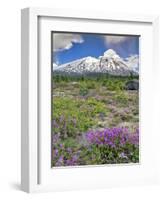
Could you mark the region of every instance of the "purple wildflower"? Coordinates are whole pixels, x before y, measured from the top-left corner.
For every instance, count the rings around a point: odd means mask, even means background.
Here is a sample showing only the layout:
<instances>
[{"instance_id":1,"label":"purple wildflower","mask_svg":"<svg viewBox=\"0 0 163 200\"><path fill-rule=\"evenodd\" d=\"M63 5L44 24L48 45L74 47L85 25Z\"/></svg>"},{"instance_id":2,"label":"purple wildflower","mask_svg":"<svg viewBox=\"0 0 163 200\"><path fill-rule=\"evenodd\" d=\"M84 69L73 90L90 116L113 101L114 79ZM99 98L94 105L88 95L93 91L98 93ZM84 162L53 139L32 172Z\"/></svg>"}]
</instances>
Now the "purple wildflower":
<instances>
[{"instance_id":1,"label":"purple wildflower","mask_svg":"<svg viewBox=\"0 0 163 200\"><path fill-rule=\"evenodd\" d=\"M58 166L62 166L64 161L63 156L60 156L58 160L55 165Z\"/></svg>"},{"instance_id":2,"label":"purple wildflower","mask_svg":"<svg viewBox=\"0 0 163 200\"><path fill-rule=\"evenodd\" d=\"M64 146L65 145L61 144L59 145L62 150L64 147Z\"/></svg>"},{"instance_id":3,"label":"purple wildflower","mask_svg":"<svg viewBox=\"0 0 163 200\"><path fill-rule=\"evenodd\" d=\"M55 144L59 143L60 139L58 134L53 134L52 139L53 140L53 144Z\"/></svg>"},{"instance_id":4,"label":"purple wildflower","mask_svg":"<svg viewBox=\"0 0 163 200\"><path fill-rule=\"evenodd\" d=\"M55 155L58 155L58 151L59 153L58 149L55 149L54 152Z\"/></svg>"},{"instance_id":5,"label":"purple wildflower","mask_svg":"<svg viewBox=\"0 0 163 200\"><path fill-rule=\"evenodd\" d=\"M77 155L73 155L72 159L74 162L78 160L78 156Z\"/></svg>"},{"instance_id":6,"label":"purple wildflower","mask_svg":"<svg viewBox=\"0 0 163 200\"><path fill-rule=\"evenodd\" d=\"M90 131L86 133L86 138L88 142L88 143L92 144L103 145L107 145L112 147L116 147L116 145L118 145L122 146L126 144L127 143L135 145L138 145L139 143L139 131L137 128L136 132L132 133L131 134L127 128L122 127L118 128L116 127L114 128L109 128L105 129L102 131Z\"/></svg>"},{"instance_id":7,"label":"purple wildflower","mask_svg":"<svg viewBox=\"0 0 163 200\"><path fill-rule=\"evenodd\" d=\"M69 147L68 146L67 151L68 153L72 153L72 149Z\"/></svg>"}]
</instances>

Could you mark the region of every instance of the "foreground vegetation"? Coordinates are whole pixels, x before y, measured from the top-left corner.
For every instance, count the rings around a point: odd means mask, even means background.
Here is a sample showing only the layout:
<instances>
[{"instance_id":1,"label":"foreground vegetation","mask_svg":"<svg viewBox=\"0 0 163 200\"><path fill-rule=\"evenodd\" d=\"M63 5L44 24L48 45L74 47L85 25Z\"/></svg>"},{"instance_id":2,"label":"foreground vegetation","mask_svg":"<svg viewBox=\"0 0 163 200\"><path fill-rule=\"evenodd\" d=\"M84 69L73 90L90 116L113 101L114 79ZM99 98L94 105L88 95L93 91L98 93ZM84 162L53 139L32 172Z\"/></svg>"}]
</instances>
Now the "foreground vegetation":
<instances>
[{"instance_id":1,"label":"foreground vegetation","mask_svg":"<svg viewBox=\"0 0 163 200\"><path fill-rule=\"evenodd\" d=\"M139 161L139 139L138 122L139 118L138 99L138 90L126 90L125 85L129 80L138 79L138 77L111 77L107 75L80 77L70 77L57 75L53 77L52 118L52 145L53 149L52 158L52 166L64 166L102 164L125 163L135 163Z\"/></svg>"}]
</instances>

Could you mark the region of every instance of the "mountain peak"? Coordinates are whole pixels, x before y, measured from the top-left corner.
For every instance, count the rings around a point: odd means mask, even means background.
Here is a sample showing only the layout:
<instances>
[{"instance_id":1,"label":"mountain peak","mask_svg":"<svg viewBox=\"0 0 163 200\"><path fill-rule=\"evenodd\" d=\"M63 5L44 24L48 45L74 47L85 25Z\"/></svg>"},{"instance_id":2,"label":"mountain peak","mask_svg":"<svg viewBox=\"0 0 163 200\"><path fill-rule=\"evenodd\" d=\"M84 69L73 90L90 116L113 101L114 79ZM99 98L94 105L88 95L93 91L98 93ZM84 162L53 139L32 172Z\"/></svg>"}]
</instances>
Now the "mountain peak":
<instances>
[{"instance_id":1,"label":"mountain peak","mask_svg":"<svg viewBox=\"0 0 163 200\"><path fill-rule=\"evenodd\" d=\"M86 62L97 62L98 60L98 59L94 57L89 56L85 58Z\"/></svg>"},{"instance_id":2,"label":"mountain peak","mask_svg":"<svg viewBox=\"0 0 163 200\"><path fill-rule=\"evenodd\" d=\"M119 55L112 49L108 49L108 50L104 52L104 57L113 58L119 58Z\"/></svg>"}]
</instances>

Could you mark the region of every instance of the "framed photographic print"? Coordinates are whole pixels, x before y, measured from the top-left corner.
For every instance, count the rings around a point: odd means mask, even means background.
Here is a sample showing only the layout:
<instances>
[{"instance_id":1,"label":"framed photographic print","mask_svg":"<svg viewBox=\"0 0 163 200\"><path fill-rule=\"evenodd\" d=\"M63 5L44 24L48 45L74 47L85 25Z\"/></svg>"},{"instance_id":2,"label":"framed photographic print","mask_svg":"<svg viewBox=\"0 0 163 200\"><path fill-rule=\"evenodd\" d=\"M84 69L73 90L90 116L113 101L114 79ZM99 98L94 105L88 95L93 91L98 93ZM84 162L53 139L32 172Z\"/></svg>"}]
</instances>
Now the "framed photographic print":
<instances>
[{"instance_id":1,"label":"framed photographic print","mask_svg":"<svg viewBox=\"0 0 163 200\"><path fill-rule=\"evenodd\" d=\"M158 95L157 86L158 60L157 56L158 46L158 16L140 16L85 12L75 11L67 12L58 10L38 8L27 8L22 10L22 148L21 152L22 174L22 190L29 192L80 189L106 188L115 186L153 184L158 182L158 139L156 105Z\"/></svg>"},{"instance_id":2,"label":"framed photographic print","mask_svg":"<svg viewBox=\"0 0 163 200\"><path fill-rule=\"evenodd\" d=\"M110 164L135 163L139 163L139 91L139 35L114 35L87 33L52 32L52 65L53 63L52 76L52 167L63 166L97 165Z\"/></svg>"}]
</instances>

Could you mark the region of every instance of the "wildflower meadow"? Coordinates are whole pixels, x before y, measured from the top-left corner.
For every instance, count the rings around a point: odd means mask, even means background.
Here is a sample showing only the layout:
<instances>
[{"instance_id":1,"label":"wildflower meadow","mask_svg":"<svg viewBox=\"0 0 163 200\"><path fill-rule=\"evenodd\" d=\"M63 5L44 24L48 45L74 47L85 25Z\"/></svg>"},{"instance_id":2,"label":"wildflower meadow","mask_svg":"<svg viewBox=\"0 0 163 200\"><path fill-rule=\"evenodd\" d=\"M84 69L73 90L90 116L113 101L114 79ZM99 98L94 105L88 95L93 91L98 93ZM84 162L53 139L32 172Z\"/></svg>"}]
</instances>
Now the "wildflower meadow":
<instances>
[{"instance_id":1,"label":"wildflower meadow","mask_svg":"<svg viewBox=\"0 0 163 200\"><path fill-rule=\"evenodd\" d=\"M67 76L55 74L52 78L53 85L52 90L52 167L74 166L89 165L117 164L128 163L139 163L139 140L140 136L139 129L139 91L126 89L126 84L130 81L139 79L139 77L127 76L119 77L121 76L106 76L105 74L98 76Z\"/></svg>"}]
</instances>

